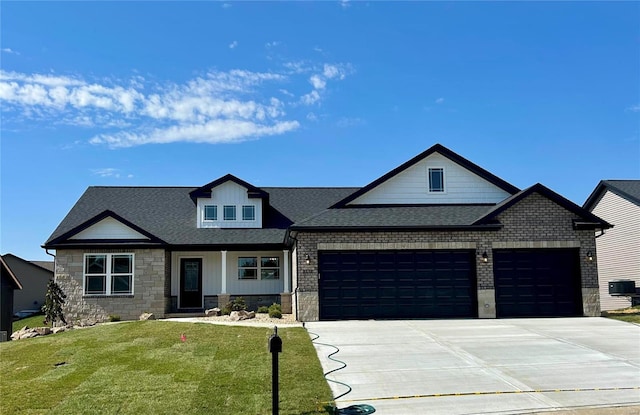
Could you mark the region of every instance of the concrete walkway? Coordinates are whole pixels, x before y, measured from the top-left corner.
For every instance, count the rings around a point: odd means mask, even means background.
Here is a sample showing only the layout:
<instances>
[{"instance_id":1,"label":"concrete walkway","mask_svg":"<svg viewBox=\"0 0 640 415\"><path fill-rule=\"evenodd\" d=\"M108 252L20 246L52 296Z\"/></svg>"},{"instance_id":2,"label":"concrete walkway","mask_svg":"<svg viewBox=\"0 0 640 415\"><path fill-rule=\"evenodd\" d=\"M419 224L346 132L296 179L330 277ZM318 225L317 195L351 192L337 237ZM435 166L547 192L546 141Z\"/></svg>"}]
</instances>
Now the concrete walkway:
<instances>
[{"instance_id":1,"label":"concrete walkway","mask_svg":"<svg viewBox=\"0 0 640 415\"><path fill-rule=\"evenodd\" d=\"M336 401L340 408L363 402L374 406L377 414L401 415L406 414L517 414L567 410L572 413L576 410L615 411L610 414L638 414L640 406L640 326L602 318L556 319L367 321L317 322L305 324L308 330L320 336L314 343L325 372L342 365L326 358L335 349L318 343L334 345L341 350L333 357L345 362L348 366L327 377L351 385L354 390ZM346 387L330 382L335 397L347 391Z\"/></svg>"}]
</instances>

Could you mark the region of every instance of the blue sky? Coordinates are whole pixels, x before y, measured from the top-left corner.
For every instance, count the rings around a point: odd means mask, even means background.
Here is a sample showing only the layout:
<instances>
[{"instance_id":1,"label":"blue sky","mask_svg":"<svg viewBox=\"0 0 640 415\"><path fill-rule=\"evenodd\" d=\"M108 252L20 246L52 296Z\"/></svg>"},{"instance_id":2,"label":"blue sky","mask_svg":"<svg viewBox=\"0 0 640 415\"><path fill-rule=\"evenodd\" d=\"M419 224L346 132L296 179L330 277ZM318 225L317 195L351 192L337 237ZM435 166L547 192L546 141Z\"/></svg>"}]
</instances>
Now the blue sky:
<instances>
[{"instance_id":1,"label":"blue sky","mask_svg":"<svg viewBox=\"0 0 640 415\"><path fill-rule=\"evenodd\" d=\"M640 171L640 2L329 2L2 2L0 11L1 221L0 251L32 259L50 259L40 247L88 186L201 186L229 172L257 186L363 186L438 142L522 189L540 182L581 205L601 179L639 179Z\"/></svg>"}]
</instances>

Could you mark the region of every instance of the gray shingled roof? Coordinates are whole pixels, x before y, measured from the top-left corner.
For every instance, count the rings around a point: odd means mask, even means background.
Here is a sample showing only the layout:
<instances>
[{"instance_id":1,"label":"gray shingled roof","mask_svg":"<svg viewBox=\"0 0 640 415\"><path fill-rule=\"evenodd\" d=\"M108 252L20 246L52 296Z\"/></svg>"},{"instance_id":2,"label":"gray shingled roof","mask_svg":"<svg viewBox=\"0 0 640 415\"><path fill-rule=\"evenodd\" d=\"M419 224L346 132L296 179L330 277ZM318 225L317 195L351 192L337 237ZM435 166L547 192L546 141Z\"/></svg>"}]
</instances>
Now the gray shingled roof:
<instances>
[{"instance_id":1,"label":"gray shingled roof","mask_svg":"<svg viewBox=\"0 0 640 415\"><path fill-rule=\"evenodd\" d=\"M320 228L331 228L335 227L350 228L381 228L388 227L392 228L435 227L447 227L470 226L480 217L484 216L494 205L426 205L424 206L404 206L364 207L360 208L354 207L339 209L328 209L313 217L295 224L291 229Z\"/></svg>"},{"instance_id":2,"label":"gray shingled roof","mask_svg":"<svg viewBox=\"0 0 640 415\"><path fill-rule=\"evenodd\" d=\"M606 190L609 190L635 204L640 206L640 180L602 180L596 187L584 203L583 207L591 211L599 202Z\"/></svg>"},{"instance_id":3,"label":"gray shingled roof","mask_svg":"<svg viewBox=\"0 0 640 415\"><path fill-rule=\"evenodd\" d=\"M270 194L270 208L265 212L262 229L197 229L196 206L188 194L196 187L89 187L46 242L45 246L96 217L105 211L109 210L165 242L172 245L218 245L283 244L287 228L293 223L311 215L319 210L327 207L356 190L352 188L262 188Z\"/></svg>"}]
</instances>

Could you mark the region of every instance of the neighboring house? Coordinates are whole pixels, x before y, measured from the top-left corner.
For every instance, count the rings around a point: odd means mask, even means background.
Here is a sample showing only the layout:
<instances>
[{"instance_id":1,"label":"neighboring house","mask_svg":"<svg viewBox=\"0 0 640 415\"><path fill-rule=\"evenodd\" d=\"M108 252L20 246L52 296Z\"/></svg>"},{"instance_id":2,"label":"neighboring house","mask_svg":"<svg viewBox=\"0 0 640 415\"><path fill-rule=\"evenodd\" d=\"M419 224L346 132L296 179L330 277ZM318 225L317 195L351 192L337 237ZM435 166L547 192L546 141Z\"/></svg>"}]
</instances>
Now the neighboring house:
<instances>
[{"instance_id":1,"label":"neighboring house","mask_svg":"<svg viewBox=\"0 0 640 415\"><path fill-rule=\"evenodd\" d=\"M22 289L20 282L7 265L2 257L0 257L0 341L5 341L9 339L12 332L13 314L13 303L14 291Z\"/></svg>"},{"instance_id":2,"label":"neighboring house","mask_svg":"<svg viewBox=\"0 0 640 415\"><path fill-rule=\"evenodd\" d=\"M82 318L103 320L113 313L132 320L145 311L160 316L224 305L235 296L243 296L252 306L281 301L284 312L291 311L301 322L328 319L574 316L599 316L600 310L596 262L589 260L596 248L594 230L608 229L611 225L538 183L522 191L441 145L436 145L362 188L312 188L256 187L229 174L200 187L89 187L43 246L56 251L56 279L68 296L64 311L71 321Z\"/></svg>"},{"instance_id":3,"label":"neighboring house","mask_svg":"<svg viewBox=\"0 0 640 415\"><path fill-rule=\"evenodd\" d=\"M2 257L7 265L20 282L23 288L14 294L13 309L13 313L24 310L39 310L44 303L48 281L54 277L54 265L53 261L28 261L16 256L12 254L5 254Z\"/></svg>"},{"instance_id":4,"label":"neighboring house","mask_svg":"<svg viewBox=\"0 0 640 415\"><path fill-rule=\"evenodd\" d=\"M596 242L598 257L598 270L600 285L601 307L603 311L624 308L632 305L632 297L609 296L609 282L619 280L634 280L636 288L640 288L640 180L603 180L596 187L585 203L583 207L616 226L602 234L598 233L596 237ZM640 302L635 298L636 303Z\"/></svg>"}]
</instances>

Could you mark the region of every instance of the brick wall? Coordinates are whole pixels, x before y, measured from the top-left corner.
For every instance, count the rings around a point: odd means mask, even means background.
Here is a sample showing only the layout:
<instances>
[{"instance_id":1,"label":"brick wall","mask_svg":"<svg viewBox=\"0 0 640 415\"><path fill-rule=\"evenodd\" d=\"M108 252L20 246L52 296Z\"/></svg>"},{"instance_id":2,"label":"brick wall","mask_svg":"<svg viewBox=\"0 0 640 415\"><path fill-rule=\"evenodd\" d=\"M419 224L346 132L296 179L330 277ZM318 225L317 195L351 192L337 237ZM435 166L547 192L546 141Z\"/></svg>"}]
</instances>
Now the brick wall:
<instances>
[{"instance_id":1,"label":"brick wall","mask_svg":"<svg viewBox=\"0 0 640 415\"><path fill-rule=\"evenodd\" d=\"M380 232L300 232L297 236L297 270L298 292L303 294L309 301L298 300L298 313L308 321L318 320L318 297L318 250L329 249L475 249L477 261L477 278L479 317L495 317L495 297L492 303L487 303L487 294L494 295L493 259L492 250L512 248L580 248L581 284L584 292L583 301L585 315L599 316L599 299L590 292L598 286L596 263L583 261L589 251L595 252L595 243L594 232L589 230L574 231L571 220L579 218L556 203L534 192L499 215L498 220L503 224L503 228L497 231L432 231ZM488 253L488 263L479 262L484 251ZM310 263L306 265L306 255L310 256Z\"/></svg>"},{"instance_id":2,"label":"brick wall","mask_svg":"<svg viewBox=\"0 0 640 415\"><path fill-rule=\"evenodd\" d=\"M118 315L123 320L137 320L142 312L154 313L156 317L163 317L170 297L165 297L167 274L165 250L151 249L117 250L60 250L56 253L56 266L55 279L67 296L63 312L68 323L76 324L83 321L92 322L108 321L110 315ZM85 253L134 253L134 295L128 296L85 296L83 292L83 262Z\"/></svg>"}]
</instances>

